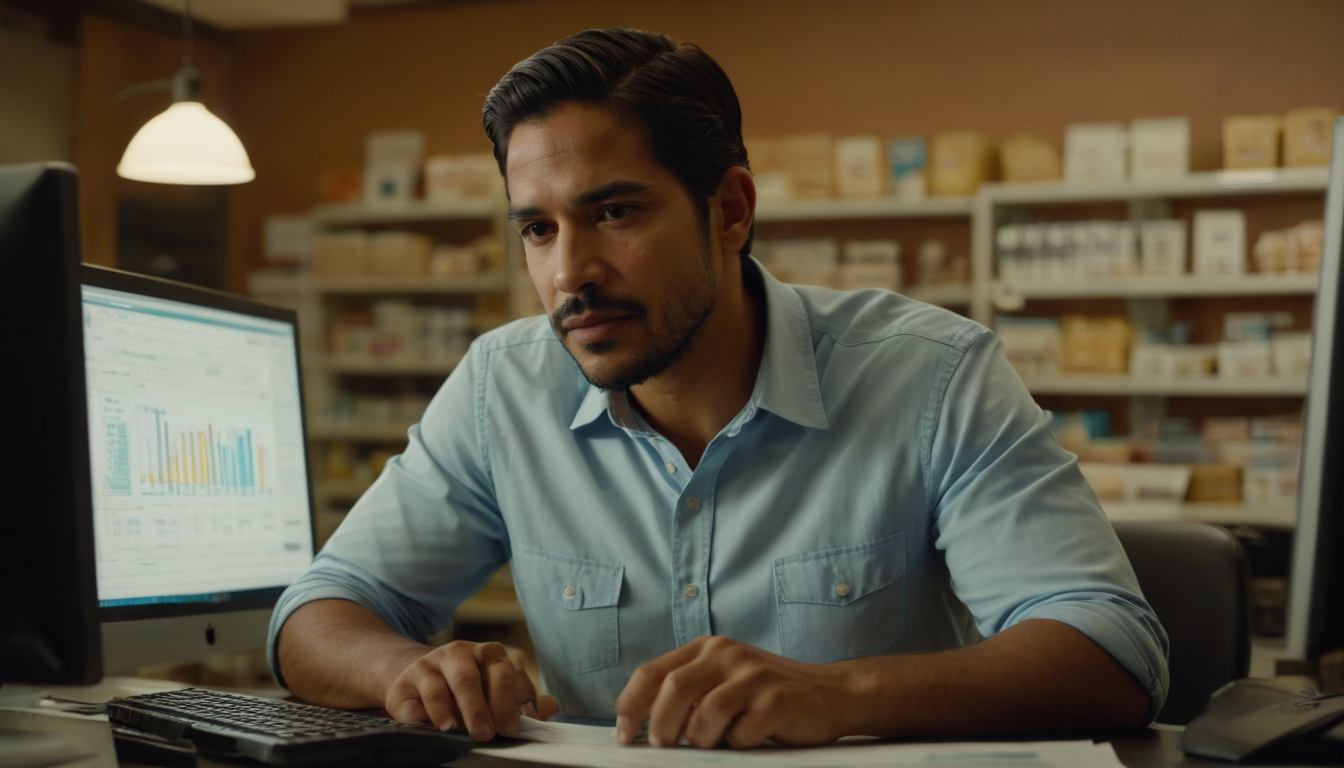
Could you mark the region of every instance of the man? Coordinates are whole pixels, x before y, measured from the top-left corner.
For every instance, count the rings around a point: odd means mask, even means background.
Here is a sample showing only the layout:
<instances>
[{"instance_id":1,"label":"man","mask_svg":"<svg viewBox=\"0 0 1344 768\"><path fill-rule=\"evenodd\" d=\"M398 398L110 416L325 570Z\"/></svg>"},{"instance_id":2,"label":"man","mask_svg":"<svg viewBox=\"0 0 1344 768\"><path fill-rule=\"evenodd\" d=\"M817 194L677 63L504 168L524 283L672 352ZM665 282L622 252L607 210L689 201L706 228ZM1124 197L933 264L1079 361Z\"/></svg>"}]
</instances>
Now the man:
<instances>
[{"instance_id":1,"label":"man","mask_svg":"<svg viewBox=\"0 0 1344 768\"><path fill-rule=\"evenodd\" d=\"M780 284L749 258L755 200L735 93L723 71L701 50L641 31L595 30L574 35L520 63L489 93L484 111L532 278L549 313L483 335L432 402L403 455L393 460L302 578L281 598L272 623L273 668L296 695L331 707L385 707L394 717L468 730L476 740L517 731L520 712L547 718L558 704L537 693L496 644L456 643L432 650L417 640L448 625L455 607L509 561L549 690L567 713L617 717L616 739L628 744L645 722L653 745L814 744L851 734L894 735L1142 724L1160 709L1166 690L1165 635L1139 594L1131 569L1092 493L985 328L953 314L882 291L846 293Z\"/></svg>"}]
</instances>

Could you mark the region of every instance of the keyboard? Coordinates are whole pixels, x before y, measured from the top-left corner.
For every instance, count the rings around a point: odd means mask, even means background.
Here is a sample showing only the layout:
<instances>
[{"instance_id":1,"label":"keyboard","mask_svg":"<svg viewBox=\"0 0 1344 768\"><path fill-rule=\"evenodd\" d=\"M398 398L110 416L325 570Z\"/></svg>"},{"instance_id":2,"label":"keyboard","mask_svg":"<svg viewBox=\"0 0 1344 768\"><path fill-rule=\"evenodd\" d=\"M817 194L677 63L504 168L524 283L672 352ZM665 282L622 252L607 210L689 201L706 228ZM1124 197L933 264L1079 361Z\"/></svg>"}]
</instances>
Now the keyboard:
<instances>
[{"instance_id":1,"label":"keyboard","mask_svg":"<svg viewBox=\"0 0 1344 768\"><path fill-rule=\"evenodd\" d=\"M189 742L203 753L246 757L277 766L393 766L436 765L448 762L472 749L473 741L466 735L444 733L427 724L409 724L374 716L252 696L195 688L115 698L106 705L108 719L115 725L137 730L173 742Z\"/></svg>"}]
</instances>

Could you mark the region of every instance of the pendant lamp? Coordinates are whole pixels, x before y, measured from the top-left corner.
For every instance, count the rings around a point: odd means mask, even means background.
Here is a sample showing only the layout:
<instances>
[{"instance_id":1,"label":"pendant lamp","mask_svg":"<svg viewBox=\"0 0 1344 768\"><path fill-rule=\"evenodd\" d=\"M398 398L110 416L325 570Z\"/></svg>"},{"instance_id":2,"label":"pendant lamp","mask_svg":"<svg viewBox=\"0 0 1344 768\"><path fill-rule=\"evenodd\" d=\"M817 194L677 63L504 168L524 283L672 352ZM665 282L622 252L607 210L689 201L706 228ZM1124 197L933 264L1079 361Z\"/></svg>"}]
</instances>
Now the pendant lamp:
<instances>
[{"instance_id":1,"label":"pendant lamp","mask_svg":"<svg viewBox=\"0 0 1344 768\"><path fill-rule=\"evenodd\" d=\"M190 5L188 0L184 16L184 39L186 50L183 61L172 80L172 104L167 110L148 121L132 138L116 170L119 176L138 181L191 185L217 185L245 183L256 177L243 145L227 124L208 110L200 101L200 75L191 58L192 44Z\"/></svg>"}]
</instances>

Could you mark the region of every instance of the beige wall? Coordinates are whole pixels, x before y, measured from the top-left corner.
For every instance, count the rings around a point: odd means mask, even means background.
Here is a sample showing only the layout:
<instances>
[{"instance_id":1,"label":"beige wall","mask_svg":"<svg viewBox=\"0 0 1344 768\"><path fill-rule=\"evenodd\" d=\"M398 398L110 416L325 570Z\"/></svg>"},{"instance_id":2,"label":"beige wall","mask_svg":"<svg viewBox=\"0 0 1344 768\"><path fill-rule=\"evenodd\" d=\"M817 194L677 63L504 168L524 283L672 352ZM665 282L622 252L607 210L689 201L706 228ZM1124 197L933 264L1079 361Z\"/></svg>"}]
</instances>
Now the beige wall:
<instances>
[{"instance_id":1,"label":"beige wall","mask_svg":"<svg viewBox=\"0 0 1344 768\"><path fill-rule=\"evenodd\" d=\"M360 166L366 132L416 128L426 132L429 153L487 151L479 114L485 93L512 64L568 33L587 27L627 25L662 31L702 46L726 68L742 100L748 136L820 130L835 133L925 134L949 128L978 128L999 136L1026 129L1060 141L1067 122L1175 115L1191 117L1194 167L1211 168L1218 164L1220 120L1229 113L1280 112L1299 106L1344 104L1344 2L1325 0L511 0L467 1L361 11L343 26L246 32L232 35L226 54L231 64L232 120L258 171L257 181L234 190L232 286L241 289L247 269L261 263L261 227L264 215L306 211L317 199L317 176L325 169Z\"/></svg>"}]
</instances>

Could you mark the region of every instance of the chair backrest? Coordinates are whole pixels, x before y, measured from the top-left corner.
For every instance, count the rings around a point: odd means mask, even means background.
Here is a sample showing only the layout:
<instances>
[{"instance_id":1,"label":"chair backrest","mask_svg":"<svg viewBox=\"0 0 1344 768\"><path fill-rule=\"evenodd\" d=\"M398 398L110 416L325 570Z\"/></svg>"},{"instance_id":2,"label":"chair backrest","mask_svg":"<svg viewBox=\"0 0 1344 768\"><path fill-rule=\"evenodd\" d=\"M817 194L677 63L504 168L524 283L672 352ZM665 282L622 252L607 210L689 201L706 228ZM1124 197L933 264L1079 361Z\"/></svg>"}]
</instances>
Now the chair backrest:
<instances>
[{"instance_id":1,"label":"chair backrest","mask_svg":"<svg viewBox=\"0 0 1344 768\"><path fill-rule=\"evenodd\" d=\"M1135 571L1141 590L1169 635L1170 694L1156 721L1184 725L1203 712L1211 694L1228 682L1247 676L1250 661L1248 565L1239 541L1225 528L1197 523L1166 522L1150 523L1117 523L1113 525Z\"/></svg>"}]
</instances>

